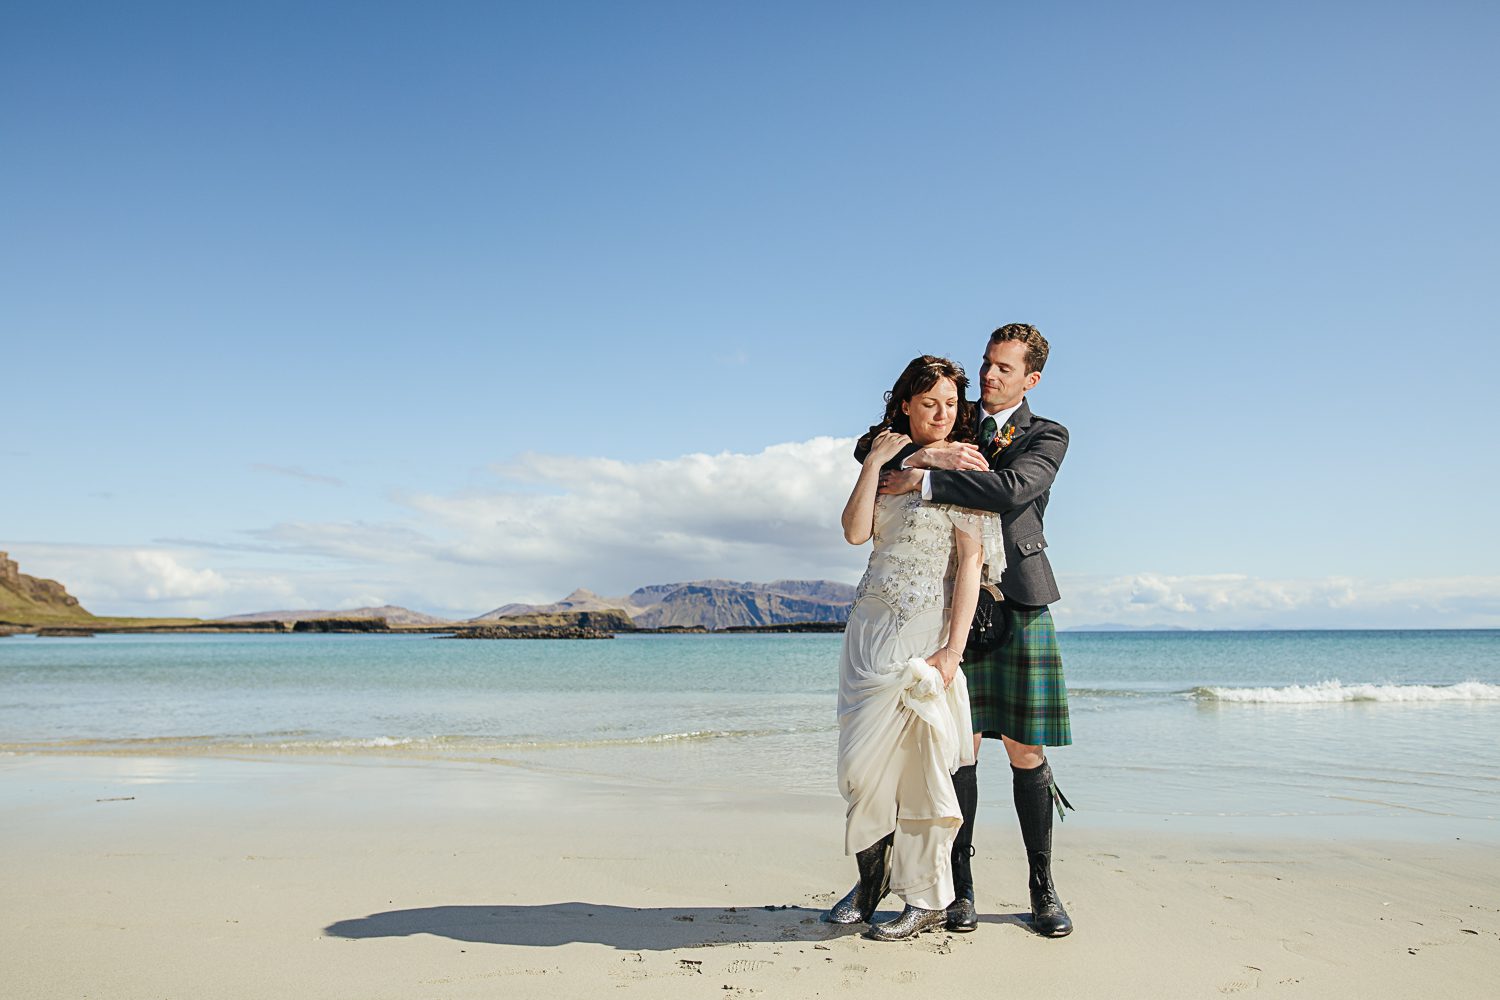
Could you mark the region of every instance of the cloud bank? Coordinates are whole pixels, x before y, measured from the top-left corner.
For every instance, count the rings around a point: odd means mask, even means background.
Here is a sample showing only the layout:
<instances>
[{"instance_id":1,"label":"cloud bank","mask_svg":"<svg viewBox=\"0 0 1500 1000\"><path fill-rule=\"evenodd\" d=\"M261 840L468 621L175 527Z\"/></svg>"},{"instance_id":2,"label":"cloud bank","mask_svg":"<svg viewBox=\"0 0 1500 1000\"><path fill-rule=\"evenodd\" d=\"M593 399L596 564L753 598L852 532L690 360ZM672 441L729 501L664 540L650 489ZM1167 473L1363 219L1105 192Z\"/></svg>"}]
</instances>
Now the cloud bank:
<instances>
[{"instance_id":1,"label":"cloud bank","mask_svg":"<svg viewBox=\"0 0 1500 1000\"><path fill-rule=\"evenodd\" d=\"M1061 577L1065 599L1055 612L1061 625L1115 623L1138 627L1162 625L1204 629L1225 628L1322 628L1500 627L1500 576L1459 576L1393 580L1333 576L1317 578L1269 579L1237 574L1182 576L1147 573L1109 578Z\"/></svg>"},{"instance_id":2,"label":"cloud bank","mask_svg":"<svg viewBox=\"0 0 1500 1000\"><path fill-rule=\"evenodd\" d=\"M280 608L339 607L392 603L442 615L469 617L510 601L551 601L581 586L610 595L646 584L709 577L740 579L821 578L855 582L868 550L844 544L837 519L856 471L850 438L821 438L772 446L754 454L697 454L633 463L601 458L529 454L491 468L494 488L457 493L409 492L387 497L390 516L377 520L319 521L289 519L210 540L162 542L144 547L8 543L26 572L58 578L95 613L210 616ZM1334 576L1315 579L1266 579L1231 573L1189 576L1150 572L1110 578L1063 574L1057 618L1063 626L1110 622L1198 628L1500 626L1500 577L1449 577L1414 580L1376 580Z\"/></svg>"}]
</instances>

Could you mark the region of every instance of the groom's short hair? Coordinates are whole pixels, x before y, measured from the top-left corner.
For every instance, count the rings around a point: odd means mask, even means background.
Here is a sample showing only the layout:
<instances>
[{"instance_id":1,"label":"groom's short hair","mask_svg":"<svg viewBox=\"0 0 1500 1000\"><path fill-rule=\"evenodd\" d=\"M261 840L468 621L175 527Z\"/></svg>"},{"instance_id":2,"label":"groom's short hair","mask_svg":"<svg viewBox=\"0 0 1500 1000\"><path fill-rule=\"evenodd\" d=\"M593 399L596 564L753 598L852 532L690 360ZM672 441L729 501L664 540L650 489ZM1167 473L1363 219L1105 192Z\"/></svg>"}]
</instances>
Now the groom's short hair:
<instances>
[{"instance_id":1,"label":"groom's short hair","mask_svg":"<svg viewBox=\"0 0 1500 1000\"><path fill-rule=\"evenodd\" d=\"M1010 341L1022 341L1026 346L1026 367L1028 372L1041 372L1046 362L1049 351L1048 342L1036 328L1028 324L1014 323L1005 325L997 329L990 335L989 345Z\"/></svg>"}]
</instances>

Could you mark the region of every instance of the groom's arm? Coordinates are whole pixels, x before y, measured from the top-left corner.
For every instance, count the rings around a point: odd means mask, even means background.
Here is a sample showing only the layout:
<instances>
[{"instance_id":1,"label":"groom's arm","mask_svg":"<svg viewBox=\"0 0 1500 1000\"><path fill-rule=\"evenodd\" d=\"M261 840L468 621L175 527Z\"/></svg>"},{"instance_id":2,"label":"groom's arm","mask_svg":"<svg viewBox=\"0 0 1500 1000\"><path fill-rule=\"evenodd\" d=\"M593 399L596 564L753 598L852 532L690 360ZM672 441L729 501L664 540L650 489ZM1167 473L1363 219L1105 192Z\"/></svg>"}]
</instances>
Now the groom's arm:
<instances>
[{"instance_id":1,"label":"groom's arm","mask_svg":"<svg viewBox=\"0 0 1500 1000\"><path fill-rule=\"evenodd\" d=\"M932 470L928 474L932 501L958 506L1001 513L1027 504L1050 489L1067 450L1068 432L1062 425L1047 421L1036 426L1017 443L1024 450L1001 471L971 472Z\"/></svg>"}]
</instances>

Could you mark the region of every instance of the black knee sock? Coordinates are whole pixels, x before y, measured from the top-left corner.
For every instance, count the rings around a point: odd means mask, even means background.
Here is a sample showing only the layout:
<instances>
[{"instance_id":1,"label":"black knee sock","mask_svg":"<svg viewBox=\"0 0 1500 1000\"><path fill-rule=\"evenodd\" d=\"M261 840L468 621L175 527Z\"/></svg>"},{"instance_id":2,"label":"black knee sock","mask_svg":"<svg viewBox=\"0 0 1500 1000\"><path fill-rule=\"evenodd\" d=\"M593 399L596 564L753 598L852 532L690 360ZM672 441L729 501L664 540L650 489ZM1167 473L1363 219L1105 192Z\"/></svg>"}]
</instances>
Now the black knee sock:
<instances>
[{"instance_id":1,"label":"black knee sock","mask_svg":"<svg viewBox=\"0 0 1500 1000\"><path fill-rule=\"evenodd\" d=\"M951 855L951 860L956 898L974 900L974 891L971 862L973 851L972 844L977 808L977 765L968 765L959 768L952 776L953 787L959 804L962 817L962 824L955 838Z\"/></svg>"},{"instance_id":2,"label":"black knee sock","mask_svg":"<svg viewBox=\"0 0 1500 1000\"><path fill-rule=\"evenodd\" d=\"M1040 853L1050 855L1052 838L1053 776L1049 765L1045 760L1038 768L1020 769L1013 766L1013 797L1024 843L1028 856Z\"/></svg>"}]
</instances>

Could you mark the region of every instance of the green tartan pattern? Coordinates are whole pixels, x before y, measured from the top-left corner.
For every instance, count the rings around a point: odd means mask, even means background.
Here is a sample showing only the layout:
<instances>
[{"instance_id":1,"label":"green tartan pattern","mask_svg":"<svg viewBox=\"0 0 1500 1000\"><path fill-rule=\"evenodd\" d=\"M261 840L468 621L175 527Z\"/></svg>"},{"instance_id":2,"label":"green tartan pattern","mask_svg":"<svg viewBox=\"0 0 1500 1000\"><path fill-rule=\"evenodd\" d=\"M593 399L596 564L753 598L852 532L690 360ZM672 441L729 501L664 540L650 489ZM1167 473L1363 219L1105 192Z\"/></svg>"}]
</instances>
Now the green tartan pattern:
<instances>
[{"instance_id":1,"label":"green tartan pattern","mask_svg":"<svg viewBox=\"0 0 1500 1000\"><path fill-rule=\"evenodd\" d=\"M987 654L978 654L962 665L968 684L974 732L993 738L1004 735L1020 743L1030 745L1062 746L1072 744L1070 718L1062 662L1050 613L1046 607L1030 608L1004 602L1000 610L1005 616L1005 634L1001 643Z\"/></svg>"}]
</instances>

